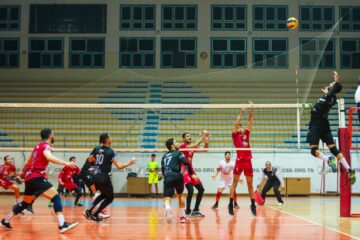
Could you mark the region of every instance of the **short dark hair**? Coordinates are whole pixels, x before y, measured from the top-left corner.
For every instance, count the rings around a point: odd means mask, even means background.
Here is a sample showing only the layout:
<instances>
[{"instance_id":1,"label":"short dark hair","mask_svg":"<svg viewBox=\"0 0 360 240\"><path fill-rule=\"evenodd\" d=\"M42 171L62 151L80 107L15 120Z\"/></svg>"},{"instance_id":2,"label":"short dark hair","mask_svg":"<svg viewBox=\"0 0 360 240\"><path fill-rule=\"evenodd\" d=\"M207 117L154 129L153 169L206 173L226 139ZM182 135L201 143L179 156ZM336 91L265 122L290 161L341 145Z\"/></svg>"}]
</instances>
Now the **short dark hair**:
<instances>
[{"instance_id":1,"label":"short dark hair","mask_svg":"<svg viewBox=\"0 0 360 240\"><path fill-rule=\"evenodd\" d=\"M264 164L268 165L266 164L271 164L271 162L270 161L266 161L267 162Z\"/></svg>"},{"instance_id":2,"label":"short dark hair","mask_svg":"<svg viewBox=\"0 0 360 240\"><path fill-rule=\"evenodd\" d=\"M41 130L40 135L42 139L43 140L47 140L52 133L52 130L49 128L45 128Z\"/></svg>"},{"instance_id":3,"label":"short dark hair","mask_svg":"<svg viewBox=\"0 0 360 240\"><path fill-rule=\"evenodd\" d=\"M102 133L99 138L99 142L100 144L104 144L107 139L109 138L109 134L107 133Z\"/></svg>"},{"instance_id":4,"label":"short dark hair","mask_svg":"<svg viewBox=\"0 0 360 240\"><path fill-rule=\"evenodd\" d=\"M171 147L174 143L174 138L172 138L168 139L165 143L165 147L166 146L168 150L171 150Z\"/></svg>"},{"instance_id":5,"label":"short dark hair","mask_svg":"<svg viewBox=\"0 0 360 240\"><path fill-rule=\"evenodd\" d=\"M152 153L154 154L151 154L151 157L156 157L156 154Z\"/></svg>"},{"instance_id":6,"label":"short dark hair","mask_svg":"<svg viewBox=\"0 0 360 240\"><path fill-rule=\"evenodd\" d=\"M76 157L75 156L71 156L69 159L69 161L76 160Z\"/></svg>"},{"instance_id":7,"label":"short dark hair","mask_svg":"<svg viewBox=\"0 0 360 240\"><path fill-rule=\"evenodd\" d=\"M224 155L229 154L231 155L231 152L230 151L226 151L224 154Z\"/></svg>"},{"instance_id":8,"label":"short dark hair","mask_svg":"<svg viewBox=\"0 0 360 240\"><path fill-rule=\"evenodd\" d=\"M191 133L187 132L185 132L182 134L182 138L185 138L186 135Z\"/></svg>"},{"instance_id":9,"label":"short dark hair","mask_svg":"<svg viewBox=\"0 0 360 240\"><path fill-rule=\"evenodd\" d=\"M4 162L7 160L5 159L11 156L7 155L5 156L4 157Z\"/></svg>"}]
</instances>

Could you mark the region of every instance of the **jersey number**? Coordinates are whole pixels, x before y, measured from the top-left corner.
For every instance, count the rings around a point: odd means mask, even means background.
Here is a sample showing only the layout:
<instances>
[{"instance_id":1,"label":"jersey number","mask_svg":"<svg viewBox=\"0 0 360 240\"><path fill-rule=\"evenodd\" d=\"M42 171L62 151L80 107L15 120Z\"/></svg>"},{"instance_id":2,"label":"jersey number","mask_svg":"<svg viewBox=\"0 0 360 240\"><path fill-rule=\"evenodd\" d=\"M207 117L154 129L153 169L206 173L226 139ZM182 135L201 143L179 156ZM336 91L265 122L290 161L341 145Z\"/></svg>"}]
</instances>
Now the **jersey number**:
<instances>
[{"instance_id":1,"label":"jersey number","mask_svg":"<svg viewBox=\"0 0 360 240\"><path fill-rule=\"evenodd\" d=\"M171 157L166 157L164 160L165 166L168 166L173 156L169 156Z\"/></svg>"},{"instance_id":2,"label":"jersey number","mask_svg":"<svg viewBox=\"0 0 360 240\"><path fill-rule=\"evenodd\" d=\"M96 157L96 165L102 165L104 161L104 155L102 154L97 154Z\"/></svg>"}]
</instances>

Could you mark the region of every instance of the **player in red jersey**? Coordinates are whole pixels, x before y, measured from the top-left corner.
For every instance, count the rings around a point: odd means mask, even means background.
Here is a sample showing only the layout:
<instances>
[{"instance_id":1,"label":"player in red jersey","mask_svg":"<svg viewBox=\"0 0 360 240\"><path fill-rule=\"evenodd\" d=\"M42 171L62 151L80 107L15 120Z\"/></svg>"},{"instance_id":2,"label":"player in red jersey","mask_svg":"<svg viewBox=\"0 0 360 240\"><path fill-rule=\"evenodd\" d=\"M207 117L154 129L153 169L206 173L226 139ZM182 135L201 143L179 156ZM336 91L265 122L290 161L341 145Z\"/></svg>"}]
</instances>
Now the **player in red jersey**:
<instances>
[{"instance_id":1,"label":"player in red jersey","mask_svg":"<svg viewBox=\"0 0 360 240\"><path fill-rule=\"evenodd\" d=\"M247 128L243 128L241 122L242 116L246 109L242 108L238 117L237 118L232 134L233 143L236 148L245 148L250 150L237 150L237 157L234 170L233 182L230 191L230 201L228 209L230 215L234 215L233 206L233 198L241 173L244 172L246 179L249 195L251 200L251 204L250 208L253 215L256 216L256 208L254 200L253 179L252 154L250 148L250 135L252 124L254 117L253 103L250 100L250 112L248 121Z\"/></svg>"},{"instance_id":2,"label":"player in red jersey","mask_svg":"<svg viewBox=\"0 0 360 240\"><path fill-rule=\"evenodd\" d=\"M8 155L4 157L4 164L2 165L0 165L0 186L4 189L10 189L14 191L15 199L16 199L16 203L19 203L20 201L20 190L18 186L8 179L11 178L17 177L18 174L17 174L15 165L12 164L12 160L10 156L8 156Z\"/></svg>"},{"instance_id":3,"label":"player in red jersey","mask_svg":"<svg viewBox=\"0 0 360 240\"><path fill-rule=\"evenodd\" d=\"M12 218L20 213L30 205L41 195L51 200L54 204L54 209L58 219L59 224L58 224L60 233L63 233L76 226L79 223L69 223L65 222L64 216L62 213L62 205L60 197L57 191L46 178L46 174L45 172L49 162L60 165L70 166L71 167L75 165L73 162L66 162L56 157L52 153L52 145L54 142L54 135L51 129L46 128L41 130L40 134L42 139L40 143L36 145L33 151L26 163L23 173L25 184L25 188L23 201L15 205L14 206L11 213L0 221L0 226L8 230L12 229L10 222Z\"/></svg>"},{"instance_id":4,"label":"player in red jersey","mask_svg":"<svg viewBox=\"0 0 360 240\"><path fill-rule=\"evenodd\" d=\"M200 214L199 208L204 192L204 188L199 178L192 178L189 172L186 167L182 163L182 170L184 181L185 186L188 192L186 204L186 215L190 217L205 217L201 212ZM192 139L190 133L182 133L183 142L180 146L180 150L188 161L195 175L196 174L193 168L192 162L193 158L195 152L206 152L209 145L209 135L204 128L201 137L196 142L192 144ZM191 212L191 203L194 190L194 186L198 192L194 209ZM205 142L203 149L198 149L203 141ZM193 149L195 150L184 150L187 149Z\"/></svg>"},{"instance_id":5,"label":"player in red jersey","mask_svg":"<svg viewBox=\"0 0 360 240\"><path fill-rule=\"evenodd\" d=\"M79 174L80 174L80 169L77 165L73 166L75 167L65 166L59 174L58 177L59 182L60 186L66 189L70 192L74 191L76 193L76 197L74 203L75 206L83 206L79 201L82 195L82 193L78 185L74 183L73 179L74 175ZM70 157L69 161L75 164L76 164L76 159L74 156Z\"/></svg>"}]
</instances>

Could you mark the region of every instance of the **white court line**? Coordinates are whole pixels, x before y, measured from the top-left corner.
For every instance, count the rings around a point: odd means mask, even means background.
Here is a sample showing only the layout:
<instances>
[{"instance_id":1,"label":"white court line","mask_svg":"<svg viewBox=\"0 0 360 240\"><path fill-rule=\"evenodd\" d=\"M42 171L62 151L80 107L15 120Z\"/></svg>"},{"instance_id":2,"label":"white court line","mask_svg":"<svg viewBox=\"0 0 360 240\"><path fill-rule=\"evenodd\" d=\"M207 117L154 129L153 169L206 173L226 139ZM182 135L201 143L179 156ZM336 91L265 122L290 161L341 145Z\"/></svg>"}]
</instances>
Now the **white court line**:
<instances>
[{"instance_id":1,"label":"white court line","mask_svg":"<svg viewBox=\"0 0 360 240\"><path fill-rule=\"evenodd\" d=\"M327 229L344 235L352 238L355 239L359 240L360 238L358 238L352 235L345 233L333 228L326 226L320 224L316 222L294 214L288 212L274 207L269 206L265 206L274 210L276 210L289 215L308 222L321 227Z\"/></svg>"}]
</instances>

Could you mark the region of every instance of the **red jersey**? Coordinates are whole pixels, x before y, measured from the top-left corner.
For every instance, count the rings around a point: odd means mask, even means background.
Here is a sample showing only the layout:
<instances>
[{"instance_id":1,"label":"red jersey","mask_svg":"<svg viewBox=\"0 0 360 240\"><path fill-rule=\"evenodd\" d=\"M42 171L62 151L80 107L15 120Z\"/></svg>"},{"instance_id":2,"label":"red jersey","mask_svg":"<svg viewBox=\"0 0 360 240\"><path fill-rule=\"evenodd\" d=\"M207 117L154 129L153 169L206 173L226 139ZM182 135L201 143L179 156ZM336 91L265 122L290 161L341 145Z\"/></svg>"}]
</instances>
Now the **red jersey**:
<instances>
[{"instance_id":1,"label":"red jersey","mask_svg":"<svg viewBox=\"0 0 360 240\"><path fill-rule=\"evenodd\" d=\"M195 186L196 185L200 184L201 182L199 178L196 180L192 179L188 170L184 164L181 164L181 170L183 175L184 183L185 185L191 183ZM191 168L194 174L196 174L192 164L192 161L195 151L181 151L181 149L187 149L188 147L189 146L185 143L184 143L180 145L180 150L188 161Z\"/></svg>"},{"instance_id":2,"label":"red jersey","mask_svg":"<svg viewBox=\"0 0 360 240\"><path fill-rule=\"evenodd\" d=\"M180 152L182 152L187 160L188 160L191 165L191 163L195 152L193 151L181 151L181 149L187 149L188 147L189 146L185 143L184 143L180 145Z\"/></svg>"},{"instance_id":3,"label":"red jersey","mask_svg":"<svg viewBox=\"0 0 360 240\"><path fill-rule=\"evenodd\" d=\"M234 143L235 148L250 148L250 131L247 129L245 129L242 135L238 132L236 133L232 133L233 145ZM241 160L239 159L246 160L250 160L252 159L252 155L251 150L241 150L237 151L237 160Z\"/></svg>"},{"instance_id":4,"label":"red jersey","mask_svg":"<svg viewBox=\"0 0 360 240\"><path fill-rule=\"evenodd\" d=\"M67 182L72 181L73 178L75 174L80 174L80 168L77 166L73 167L67 166L65 166L59 174L57 178L63 182Z\"/></svg>"},{"instance_id":5,"label":"red jersey","mask_svg":"<svg viewBox=\"0 0 360 240\"><path fill-rule=\"evenodd\" d=\"M5 179L12 173L14 173L16 176L16 169L15 165L11 164L10 165L4 164L2 165L0 165L0 179Z\"/></svg>"},{"instance_id":6,"label":"red jersey","mask_svg":"<svg viewBox=\"0 0 360 240\"><path fill-rule=\"evenodd\" d=\"M33 151L31 157L32 158L31 162L27 164L24 175L25 181L25 182L30 180L31 179L35 178L40 177L46 178L46 169L49 163L49 162L44 155L44 151L47 150L52 151L52 147L47 143L46 142L42 142L37 145L36 146Z\"/></svg>"}]
</instances>

